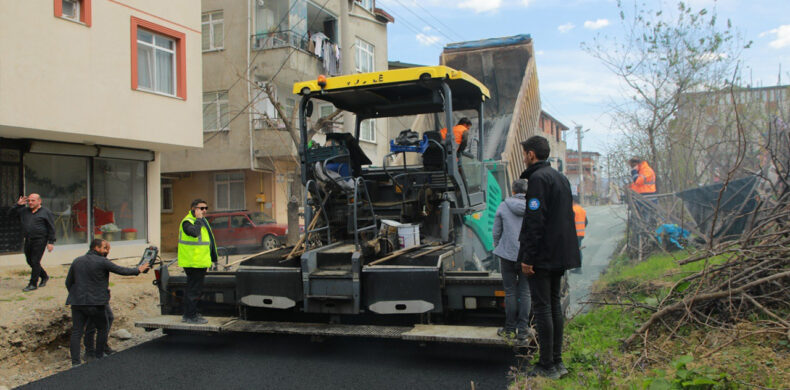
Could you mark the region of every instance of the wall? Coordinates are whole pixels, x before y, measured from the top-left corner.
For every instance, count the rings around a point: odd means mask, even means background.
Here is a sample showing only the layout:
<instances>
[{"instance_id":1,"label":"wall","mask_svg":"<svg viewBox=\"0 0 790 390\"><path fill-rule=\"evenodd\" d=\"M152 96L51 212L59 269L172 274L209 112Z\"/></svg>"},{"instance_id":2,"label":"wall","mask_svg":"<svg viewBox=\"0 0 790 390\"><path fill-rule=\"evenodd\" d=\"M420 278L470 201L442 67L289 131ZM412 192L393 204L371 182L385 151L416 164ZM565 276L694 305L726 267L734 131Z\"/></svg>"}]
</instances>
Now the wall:
<instances>
[{"instance_id":1,"label":"wall","mask_svg":"<svg viewBox=\"0 0 790 390\"><path fill-rule=\"evenodd\" d=\"M92 23L91 27L54 17L53 0L4 2L0 20L0 50L3 54L0 64L0 135L12 138L23 137L82 143L88 141L92 143L158 150L202 146L202 139L194 136L194 130L202 125L201 107L200 8L197 0L172 0L168 1L146 0L92 0ZM131 90L130 15L182 32L186 35L186 100ZM133 8L158 16L153 17Z\"/></svg>"}]
</instances>

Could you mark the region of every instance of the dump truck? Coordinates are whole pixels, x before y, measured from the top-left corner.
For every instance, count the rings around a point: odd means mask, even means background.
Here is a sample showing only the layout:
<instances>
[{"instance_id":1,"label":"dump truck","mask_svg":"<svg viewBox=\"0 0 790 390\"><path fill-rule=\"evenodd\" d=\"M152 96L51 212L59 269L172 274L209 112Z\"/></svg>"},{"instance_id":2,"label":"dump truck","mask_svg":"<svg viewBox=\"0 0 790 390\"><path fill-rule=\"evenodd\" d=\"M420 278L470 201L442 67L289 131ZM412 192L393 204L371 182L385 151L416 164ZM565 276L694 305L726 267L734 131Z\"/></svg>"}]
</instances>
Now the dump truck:
<instances>
[{"instance_id":1,"label":"dump truck","mask_svg":"<svg viewBox=\"0 0 790 390\"><path fill-rule=\"evenodd\" d=\"M187 277L170 272L173 261L157 266L155 283L160 291L161 316L139 321L136 326L167 331L243 332L382 337L419 341L435 341L503 345L508 343L496 335L496 328L504 323L504 293L497 263L493 261L491 235L495 211L509 187L507 168L502 162L483 160L485 105L490 96L488 88L467 73L444 66L431 66L331 77L296 83L292 91L300 97L299 106L301 180L304 187L304 234L298 245L268 251L244 260L233 270L208 271L200 304L209 324L197 325L179 322ZM360 125L363 120L432 114L434 127L418 135L406 129L400 142L390 141L390 153L374 166L359 146ZM308 123L317 102L326 102L355 115L355 133L327 133L323 145L308 138ZM463 113L474 121L465 148L460 149L452 136L442 138L440 128L453 128L453 114Z\"/></svg>"}]
</instances>

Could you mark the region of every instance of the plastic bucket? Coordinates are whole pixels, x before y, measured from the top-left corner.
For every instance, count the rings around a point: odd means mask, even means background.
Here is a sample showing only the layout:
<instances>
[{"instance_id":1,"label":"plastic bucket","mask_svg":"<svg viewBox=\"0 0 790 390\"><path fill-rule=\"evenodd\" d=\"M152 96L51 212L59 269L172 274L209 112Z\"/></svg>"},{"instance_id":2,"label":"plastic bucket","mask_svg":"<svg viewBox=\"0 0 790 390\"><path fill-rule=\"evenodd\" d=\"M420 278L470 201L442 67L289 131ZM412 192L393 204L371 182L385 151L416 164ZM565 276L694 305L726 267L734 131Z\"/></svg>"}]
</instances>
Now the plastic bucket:
<instances>
[{"instance_id":1,"label":"plastic bucket","mask_svg":"<svg viewBox=\"0 0 790 390\"><path fill-rule=\"evenodd\" d=\"M419 225L405 224L401 224L398 228L398 235L399 243L401 248L407 248L419 245L420 244Z\"/></svg>"}]
</instances>

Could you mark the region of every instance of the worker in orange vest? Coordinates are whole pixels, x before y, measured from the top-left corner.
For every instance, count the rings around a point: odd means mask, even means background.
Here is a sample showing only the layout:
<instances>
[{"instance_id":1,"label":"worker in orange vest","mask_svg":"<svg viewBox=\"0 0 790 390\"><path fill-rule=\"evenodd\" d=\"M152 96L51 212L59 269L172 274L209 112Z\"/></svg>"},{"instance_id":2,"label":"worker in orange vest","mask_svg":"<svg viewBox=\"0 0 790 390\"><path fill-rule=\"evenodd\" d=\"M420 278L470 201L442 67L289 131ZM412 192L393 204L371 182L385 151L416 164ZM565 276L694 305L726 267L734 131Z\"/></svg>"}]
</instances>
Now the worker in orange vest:
<instances>
[{"instance_id":1,"label":"worker in orange vest","mask_svg":"<svg viewBox=\"0 0 790 390\"><path fill-rule=\"evenodd\" d=\"M632 181L630 188L634 191L641 194L652 194L656 192L656 178L653 169L649 166L647 162L637 157L632 157L629 161L632 168L631 175L632 173Z\"/></svg>"},{"instance_id":2,"label":"worker in orange vest","mask_svg":"<svg viewBox=\"0 0 790 390\"><path fill-rule=\"evenodd\" d=\"M578 196L574 195L573 198L572 207L574 214L575 225L577 238L580 251L580 261L583 255L581 250L582 246L581 243L585 236L585 231L588 224L588 220L586 214L586 210L579 204L579 200ZM581 273L581 267L574 269L574 272Z\"/></svg>"},{"instance_id":3,"label":"worker in orange vest","mask_svg":"<svg viewBox=\"0 0 790 390\"><path fill-rule=\"evenodd\" d=\"M456 144L460 146L459 150L463 151L466 147L468 134L467 135L467 131L471 128L472 125L471 121L466 117L462 117L459 121L457 125L453 127L453 133ZM440 129L440 133L443 141L447 138L447 127Z\"/></svg>"}]
</instances>

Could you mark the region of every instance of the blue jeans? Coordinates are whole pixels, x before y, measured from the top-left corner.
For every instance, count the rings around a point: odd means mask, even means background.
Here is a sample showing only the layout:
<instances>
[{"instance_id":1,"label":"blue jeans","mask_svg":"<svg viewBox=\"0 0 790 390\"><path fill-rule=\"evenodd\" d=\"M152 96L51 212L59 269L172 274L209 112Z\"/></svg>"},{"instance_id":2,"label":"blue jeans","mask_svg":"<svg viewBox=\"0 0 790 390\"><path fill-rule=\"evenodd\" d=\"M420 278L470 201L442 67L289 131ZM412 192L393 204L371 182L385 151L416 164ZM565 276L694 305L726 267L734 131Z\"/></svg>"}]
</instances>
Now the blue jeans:
<instances>
[{"instance_id":1,"label":"blue jeans","mask_svg":"<svg viewBox=\"0 0 790 390\"><path fill-rule=\"evenodd\" d=\"M499 258L505 293L505 304L506 320L504 328L507 330L515 330L524 331L528 328L531 299L528 280L521 270L521 263Z\"/></svg>"}]
</instances>

